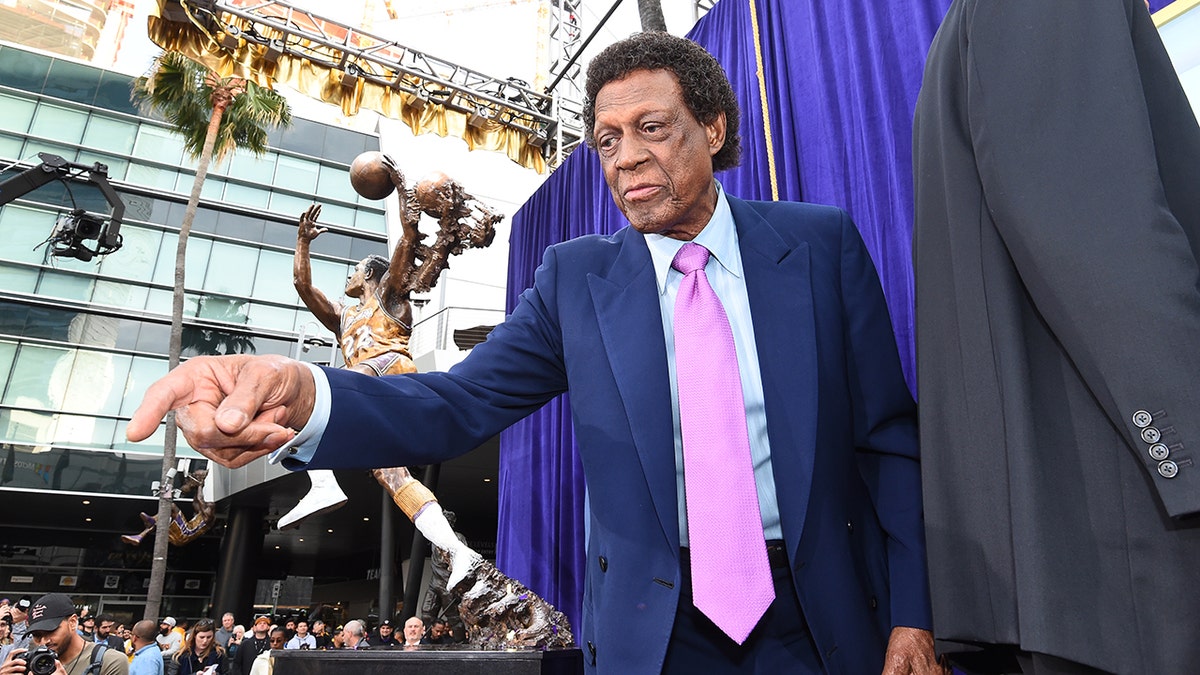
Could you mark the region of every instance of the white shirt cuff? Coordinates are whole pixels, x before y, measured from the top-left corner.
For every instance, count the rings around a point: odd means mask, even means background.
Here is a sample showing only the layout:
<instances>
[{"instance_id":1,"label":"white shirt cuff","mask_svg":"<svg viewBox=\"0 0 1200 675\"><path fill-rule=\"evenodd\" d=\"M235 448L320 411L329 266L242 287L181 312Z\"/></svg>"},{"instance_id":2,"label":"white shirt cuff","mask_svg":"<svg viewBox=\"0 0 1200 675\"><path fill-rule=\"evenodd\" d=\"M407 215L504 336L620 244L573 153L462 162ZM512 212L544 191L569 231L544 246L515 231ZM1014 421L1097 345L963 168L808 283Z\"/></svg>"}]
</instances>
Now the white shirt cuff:
<instances>
[{"instance_id":1,"label":"white shirt cuff","mask_svg":"<svg viewBox=\"0 0 1200 675\"><path fill-rule=\"evenodd\" d=\"M315 397L311 416L308 421L292 440L282 446L270 455L269 462L273 464L280 463L287 469L293 471L306 469L320 443L329 420L331 401L331 388L322 369L310 363L303 363L312 371L315 387Z\"/></svg>"}]
</instances>

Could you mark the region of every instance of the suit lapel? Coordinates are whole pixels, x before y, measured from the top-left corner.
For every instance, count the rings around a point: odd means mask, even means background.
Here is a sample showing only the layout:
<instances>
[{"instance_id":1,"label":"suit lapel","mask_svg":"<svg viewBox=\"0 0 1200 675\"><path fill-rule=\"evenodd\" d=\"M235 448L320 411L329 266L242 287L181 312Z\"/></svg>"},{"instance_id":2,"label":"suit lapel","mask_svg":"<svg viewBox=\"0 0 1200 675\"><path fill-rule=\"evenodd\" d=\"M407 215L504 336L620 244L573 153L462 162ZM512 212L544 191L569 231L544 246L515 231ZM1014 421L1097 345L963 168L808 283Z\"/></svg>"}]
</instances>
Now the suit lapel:
<instances>
[{"instance_id":1,"label":"suit lapel","mask_svg":"<svg viewBox=\"0 0 1200 675\"><path fill-rule=\"evenodd\" d=\"M627 227L618 237L623 241L617 257L605 276L589 275L588 284L597 315L601 336L630 425L630 429L665 538L672 548L677 550L679 545L677 496L671 397L657 284L648 249L640 232Z\"/></svg>"},{"instance_id":2,"label":"suit lapel","mask_svg":"<svg viewBox=\"0 0 1200 675\"><path fill-rule=\"evenodd\" d=\"M740 199L728 197L737 228L761 370L772 462L783 531L793 559L802 533L812 484L816 434L818 389L814 309L809 248L806 241L792 247L781 238L775 228L748 204Z\"/></svg>"}]
</instances>

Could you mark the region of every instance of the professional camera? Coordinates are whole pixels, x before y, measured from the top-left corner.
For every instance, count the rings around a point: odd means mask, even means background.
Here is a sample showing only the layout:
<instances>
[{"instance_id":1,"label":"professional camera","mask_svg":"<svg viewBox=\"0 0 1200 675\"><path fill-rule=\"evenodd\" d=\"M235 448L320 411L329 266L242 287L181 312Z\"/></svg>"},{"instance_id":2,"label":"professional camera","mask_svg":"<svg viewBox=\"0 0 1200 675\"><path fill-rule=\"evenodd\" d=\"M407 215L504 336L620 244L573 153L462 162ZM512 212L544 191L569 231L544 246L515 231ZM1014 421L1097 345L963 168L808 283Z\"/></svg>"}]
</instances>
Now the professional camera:
<instances>
[{"instance_id":1,"label":"professional camera","mask_svg":"<svg viewBox=\"0 0 1200 675\"><path fill-rule=\"evenodd\" d=\"M57 653L44 645L43 645L20 656L26 663L26 673L30 675L51 675L56 669Z\"/></svg>"}]
</instances>

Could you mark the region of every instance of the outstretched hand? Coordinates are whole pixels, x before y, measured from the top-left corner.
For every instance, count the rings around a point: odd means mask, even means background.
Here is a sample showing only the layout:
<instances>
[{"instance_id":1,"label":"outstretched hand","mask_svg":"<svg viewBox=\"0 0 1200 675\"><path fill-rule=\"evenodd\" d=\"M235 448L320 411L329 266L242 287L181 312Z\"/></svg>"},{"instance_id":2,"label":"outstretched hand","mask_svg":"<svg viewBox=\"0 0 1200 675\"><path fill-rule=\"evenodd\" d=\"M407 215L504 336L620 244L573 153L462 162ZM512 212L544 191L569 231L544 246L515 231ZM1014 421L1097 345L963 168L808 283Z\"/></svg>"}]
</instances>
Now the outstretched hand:
<instances>
[{"instance_id":1,"label":"outstretched hand","mask_svg":"<svg viewBox=\"0 0 1200 675\"><path fill-rule=\"evenodd\" d=\"M322 208L320 204L313 204L301 215L298 225L297 235L299 239L306 241L311 241L328 230L328 228L318 227L316 223Z\"/></svg>"},{"instance_id":2,"label":"outstretched hand","mask_svg":"<svg viewBox=\"0 0 1200 675\"><path fill-rule=\"evenodd\" d=\"M915 628L898 626L893 628L888 644L884 664L883 675L948 675L951 671L939 661L935 653L933 636L930 631Z\"/></svg>"},{"instance_id":3,"label":"outstretched hand","mask_svg":"<svg viewBox=\"0 0 1200 675\"><path fill-rule=\"evenodd\" d=\"M276 449L291 439L311 416L316 390L311 371L301 362L278 356L198 356L185 362L149 387L141 404L127 425L126 434L130 441L140 441L151 436L168 411L176 410L176 423L191 447L224 466L237 468Z\"/></svg>"}]
</instances>

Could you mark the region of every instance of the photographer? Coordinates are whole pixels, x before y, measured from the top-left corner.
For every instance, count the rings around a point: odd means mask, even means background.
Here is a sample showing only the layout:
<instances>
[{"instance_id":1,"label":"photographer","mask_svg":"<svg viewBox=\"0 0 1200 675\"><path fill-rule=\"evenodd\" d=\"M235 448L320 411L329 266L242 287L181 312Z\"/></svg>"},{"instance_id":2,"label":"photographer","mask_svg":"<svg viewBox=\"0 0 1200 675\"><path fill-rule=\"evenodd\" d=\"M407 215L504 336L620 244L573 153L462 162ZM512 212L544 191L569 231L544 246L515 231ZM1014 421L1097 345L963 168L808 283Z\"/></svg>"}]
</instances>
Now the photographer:
<instances>
[{"instance_id":1,"label":"photographer","mask_svg":"<svg viewBox=\"0 0 1200 675\"><path fill-rule=\"evenodd\" d=\"M73 601L64 594L52 593L39 598L28 612L29 649L14 648L0 668L0 675L19 675L29 672L62 675L128 675L128 661L123 653L85 640L78 634L79 620Z\"/></svg>"}]
</instances>

